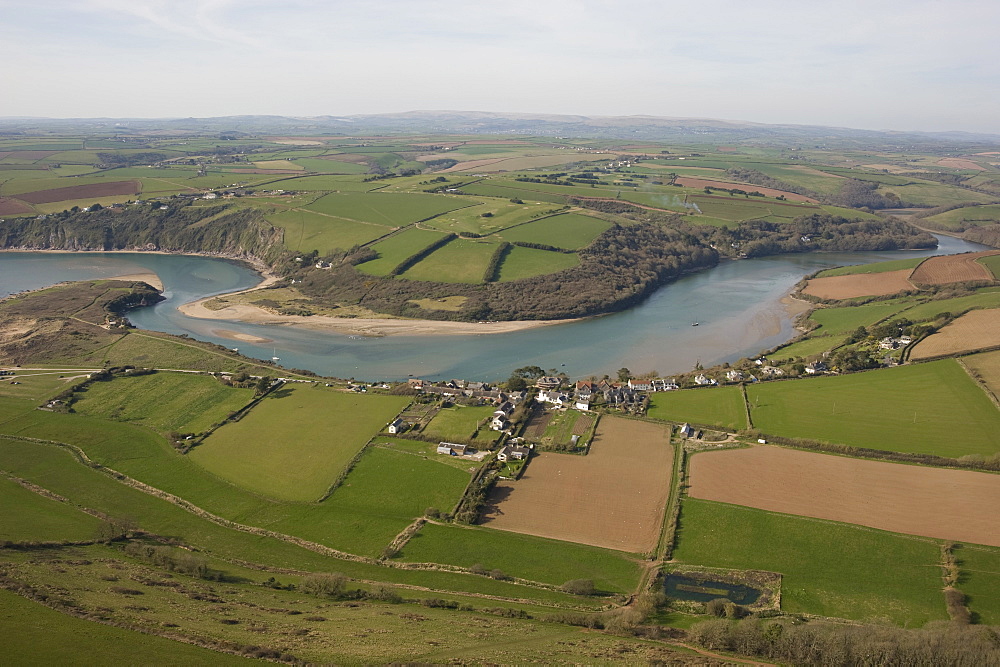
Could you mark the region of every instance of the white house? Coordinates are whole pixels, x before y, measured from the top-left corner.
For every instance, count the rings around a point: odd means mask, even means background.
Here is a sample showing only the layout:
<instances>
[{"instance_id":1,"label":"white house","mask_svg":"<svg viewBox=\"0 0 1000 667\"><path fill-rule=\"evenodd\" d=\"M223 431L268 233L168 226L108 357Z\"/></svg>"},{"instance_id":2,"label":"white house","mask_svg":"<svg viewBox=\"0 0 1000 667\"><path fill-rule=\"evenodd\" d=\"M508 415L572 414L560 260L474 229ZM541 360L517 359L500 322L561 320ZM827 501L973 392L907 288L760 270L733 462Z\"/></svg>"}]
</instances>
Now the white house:
<instances>
[{"instance_id":1,"label":"white house","mask_svg":"<svg viewBox=\"0 0 1000 667\"><path fill-rule=\"evenodd\" d=\"M391 434L397 434L402 432L407 428L407 423L402 420L402 419L398 418L391 422L387 428L387 431Z\"/></svg>"}]
</instances>

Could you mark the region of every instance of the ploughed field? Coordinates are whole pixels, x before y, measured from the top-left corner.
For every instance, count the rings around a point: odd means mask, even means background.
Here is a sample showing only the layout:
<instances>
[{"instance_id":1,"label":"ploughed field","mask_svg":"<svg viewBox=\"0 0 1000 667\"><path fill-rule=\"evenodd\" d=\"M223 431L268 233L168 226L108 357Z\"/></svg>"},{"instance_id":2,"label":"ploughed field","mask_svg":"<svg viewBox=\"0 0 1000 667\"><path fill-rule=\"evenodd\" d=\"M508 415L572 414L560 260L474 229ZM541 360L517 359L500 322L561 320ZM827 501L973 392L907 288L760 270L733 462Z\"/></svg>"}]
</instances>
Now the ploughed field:
<instances>
[{"instance_id":1,"label":"ploughed field","mask_svg":"<svg viewBox=\"0 0 1000 667\"><path fill-rule=\"evenodd\" d=\"M1000 525L996 520L1000 507L1000 476L981 472L933 468L865 460L767 446L698 454L691 459L690 497L729 503L772 511L862 525L883 530L935 538L1000 546Z\"/></svg>"},{"instance_id":2,"label":"ploughed field","mask_svg":"<svg viewBox=\"0 0 1000 667\"><path fill-rule=\"evenodd\" d=\"M915 283L924 284L947 284L957 282L980 280L989 281L994 279L992 272L978 261L980 258L996 254L1000 251L992 250L983 252L934 257L929 258L923 262L911 273L910 280Z\"/></svg>"},{"instance_id":3,"label":"ploughed field","mask_svg":"<svg viewBox=\"0 0 1000 667\"><path fill-rule=\"evenodd\" d=\"M879 296L893 294L915 288L909 281L911 270L906 269L897 271L878 273L843 275L810 279L802 293L825 299L845 299L866 296Z\"/></svg>"},{"instance_id":4,"label":"ploughed field","mask_svg":"<svg viewBox=\"0 0 1000 667\"><path fill-rule=\"evenodd\" d=\"M500 481L492 491L481 523L492 528L638 553L651 551L656 547L669 491L673 454L667 427L606 416L601 421L587 456L553 453L544 453L534 456L519 481Z\"/></svg>"},{"instance_id":5,"label":"ploughed field","mask_svg":"<svg viewBox=\"0 0 1000 667\"><path fill-rule=\"evenodd\" d=\"M913 349L910 358L914 360L924 359L973 351L992 346L1000 345L1000 309L972 310L922 341Z\"/></svg>"}]
</instances>

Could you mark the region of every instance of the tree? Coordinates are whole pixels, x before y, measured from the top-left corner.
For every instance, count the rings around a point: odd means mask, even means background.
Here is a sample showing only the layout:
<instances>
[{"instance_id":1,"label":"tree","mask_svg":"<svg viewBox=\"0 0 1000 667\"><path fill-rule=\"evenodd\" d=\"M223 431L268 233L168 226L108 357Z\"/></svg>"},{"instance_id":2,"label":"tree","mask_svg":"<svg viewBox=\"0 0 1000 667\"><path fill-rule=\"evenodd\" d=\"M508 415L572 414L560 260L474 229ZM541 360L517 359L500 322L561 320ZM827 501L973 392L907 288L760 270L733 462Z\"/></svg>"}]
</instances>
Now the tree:
<instances>
[{"instance_id":1,"label":"tree","mask_svg":"<svg viewBox=\"0 0 1000 667\"><path fill-rule=\"evenodd\" d=\"M527 381L521 376L513 373L508 379L506 384L509 391L522 391L528 388Z\"/></svg>"},{"instance_id":2,"label":"tree","mask_svg":"<svg viewBox=\"0 0 1000 667\"><path fill-rule=\"evenodd\" d=\"M617 377L620 382L626 382L630 379L631 375L631 371L626 367L621 367L617 372Z\"/></svg>"},{"instance_id":3,"label":"tree","mask_svg":"<svg viewBox=\"0 0 1000 667\"><path fill-rule=\"evenodd\" d=\"M578 579L565 582L561 587L564 592L577 595L594 595L596 591L593 580L588 579Z\"/></svg>"},{"instance_id":4,"label":"tree","mask_svg":"<svg viewBox=\"0 0 1000 667\"><path fill-rule=\"evenodd\" d=\"M257 381L255 387L255 394L259 396L267 392L272 383L272 379L268 376L261 376Z\"/></svg>"}]
</instances>

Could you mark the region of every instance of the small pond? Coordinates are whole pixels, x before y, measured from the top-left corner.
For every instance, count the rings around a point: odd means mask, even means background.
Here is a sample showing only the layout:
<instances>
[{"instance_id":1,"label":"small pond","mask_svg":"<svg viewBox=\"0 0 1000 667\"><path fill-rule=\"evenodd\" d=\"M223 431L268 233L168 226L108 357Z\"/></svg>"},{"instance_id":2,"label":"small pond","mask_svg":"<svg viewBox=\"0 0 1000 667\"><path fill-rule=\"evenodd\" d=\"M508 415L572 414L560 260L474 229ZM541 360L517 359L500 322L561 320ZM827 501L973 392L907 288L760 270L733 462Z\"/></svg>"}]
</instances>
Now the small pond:
<instances>
[{"instance_id":1,"label":"small pond","mask_svg":"<svg viewBox=\"0 0 1000 667\"><path fill-rule=\"evenodd\" d=\"M702 578L697 578L687 575L675 573L668 573L664 581L664 593L669 597L681 600L699 602L708 602L714 599L724 598L740 605L750 605L756 602L763 592L743 584L737 584Z\"/></svg>"}]
</instances>

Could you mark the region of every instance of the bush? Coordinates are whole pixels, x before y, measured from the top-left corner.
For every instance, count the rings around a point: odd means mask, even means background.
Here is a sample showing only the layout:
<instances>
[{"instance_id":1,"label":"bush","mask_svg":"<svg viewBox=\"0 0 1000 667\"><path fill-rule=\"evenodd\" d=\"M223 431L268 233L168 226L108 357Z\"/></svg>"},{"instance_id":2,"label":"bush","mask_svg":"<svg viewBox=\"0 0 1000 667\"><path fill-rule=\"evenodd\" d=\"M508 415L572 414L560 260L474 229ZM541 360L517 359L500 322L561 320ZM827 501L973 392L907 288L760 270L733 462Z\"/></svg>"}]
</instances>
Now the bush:
<instances>
[{"instance_id":1,"label":"bush","mask_svg":"<svg viewBox=\"0 0 1000 667\"><path fill-rule=\"evenodd\" d=\"M565 582L561 588L564 592L576 595L594 595L596 591L593 580L588 579L576 579Z\"/></svg>"},{"instance_id":2,"label":"bush","mask_svg":"<svg viewBox=\"0 0 1000 667\"><path fill-rule=\"evenodd\" d=\"M345 591L348 579L345 575L338 573L311 574L303 580L302 589L311 594L319 596L340 597Z\"/></svg>"}]
</instances>

